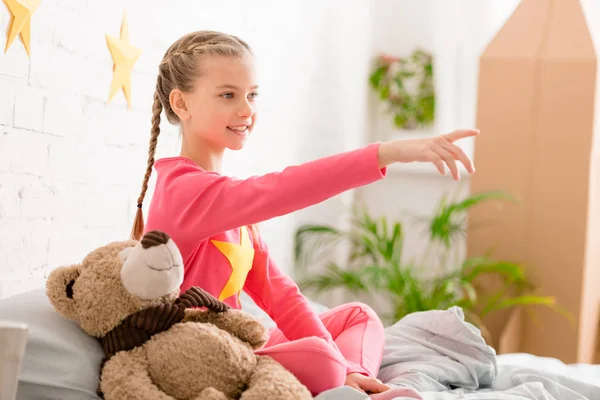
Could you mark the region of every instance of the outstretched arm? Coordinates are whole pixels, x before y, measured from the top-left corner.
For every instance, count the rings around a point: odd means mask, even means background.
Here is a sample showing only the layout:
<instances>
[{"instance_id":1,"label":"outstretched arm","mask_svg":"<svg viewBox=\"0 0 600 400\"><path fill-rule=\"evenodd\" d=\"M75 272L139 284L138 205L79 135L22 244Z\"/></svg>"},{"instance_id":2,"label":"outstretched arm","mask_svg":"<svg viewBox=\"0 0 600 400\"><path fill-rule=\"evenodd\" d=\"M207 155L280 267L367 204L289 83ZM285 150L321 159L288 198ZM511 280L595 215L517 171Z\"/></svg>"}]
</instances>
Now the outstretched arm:
<instances>
[{"instance_id":1,"label":"outstretched arm","mask_svg":"<svg viewBox=\"0 0 600 400\"><path fill-rule=\"evenodd\" d=\"M237 179L206 171L191 162L181 161L174 167L161 172L160 160L155 164L159 173L165 177L157 182L157 190L169 194L168 198L156 197L154 201L156 210L176 210L176 218L172 217L173 212L168 211L169 216L164 215L173 231L168 233L183 238L189 238L195 243L226 231L242 226L247 226L311 206L343 192L378 180L384 177L386 171L379 168L378 144L373 144L361 149L347 152L286 168L282 171L243 179Z\"/></svg>"},{"instance_id":2,"label":"outstretched arm","mask_svg":"<svg viewBox=\"0 0 600 400\"><path fill-rule=\"evenodd\" d=\"M286 168L282 171L244 179L235 179L203 170L192 162L181 161L173 168L160 172L160 160L155 165L164 178L157 183L158 192L169 192L168 200L160 196L154 199L155 209L176 210L175 217L172 212L154 217L166 220L171 228L169 234L176 235L180 238L190 238L193 244L218 234L241 226L247 226L314 205L341 193L382 179L386 173L386 167L393 163L432 162L443 175L447 164L455 179L459 179L456 161L462 162L470 174L474 171L471 161L453 141L479 134L477 130L460 130L445 135L417 140L396 140L383 143L374 143L360 149L346 152ZM162 222L155 225L161 230Z\"/></svg>"}]
</instances>

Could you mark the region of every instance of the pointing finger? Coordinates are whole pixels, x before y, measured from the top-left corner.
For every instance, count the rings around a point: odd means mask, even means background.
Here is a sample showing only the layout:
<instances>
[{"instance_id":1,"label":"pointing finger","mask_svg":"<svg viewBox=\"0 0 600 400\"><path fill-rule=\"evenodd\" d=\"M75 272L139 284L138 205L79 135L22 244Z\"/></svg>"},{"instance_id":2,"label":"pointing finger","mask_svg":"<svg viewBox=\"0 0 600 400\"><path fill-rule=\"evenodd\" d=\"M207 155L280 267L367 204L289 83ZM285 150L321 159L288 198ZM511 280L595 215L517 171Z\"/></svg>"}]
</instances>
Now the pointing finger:
<instances>
[{"instance_id":1,"label":"pointing finger","mask_svg":"<svg viewBox=\"0 0 600 400\"><path fill-rule=\"evenodd\" d=\"M453 132L443 135L443 137L444 137L451 142L453 142L459 139L476 136L480 133L480 131L476 129L467 129L465 130L457 130Z\"/></svg>"}]
</instances>

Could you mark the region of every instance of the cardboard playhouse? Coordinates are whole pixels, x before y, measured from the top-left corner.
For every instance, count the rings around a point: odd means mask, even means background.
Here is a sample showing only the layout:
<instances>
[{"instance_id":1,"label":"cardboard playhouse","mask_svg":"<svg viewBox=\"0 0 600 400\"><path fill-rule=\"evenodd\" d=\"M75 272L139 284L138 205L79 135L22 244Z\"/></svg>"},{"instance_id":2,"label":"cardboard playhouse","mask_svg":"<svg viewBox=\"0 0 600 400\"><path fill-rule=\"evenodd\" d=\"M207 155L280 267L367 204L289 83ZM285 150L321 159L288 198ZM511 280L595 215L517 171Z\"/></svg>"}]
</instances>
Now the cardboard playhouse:
<instances>
[{"instance_id":1,"label":"cardboard playhouse","mask_svg":"<svg viewBox=\"0 0 600 400\"><path fill-rule=\"evenodd\" d=\"M505 190L517 197L520 203L485 204L474 209L470 215L467 250L469 256L483 254L492 248L493 257L525 262L531 269L530 273L541 294L556 296L558 302L572 314L573 323L558 313L542 307L531 308L536 317L534 321L523 310L496 314L487 321L495 339L493 344L500 353L526 352L541 356L555 357L565 362L600 362L597 356L600 304L600 164L597 150L600 110L597 94L597 59L586 16L578 0L523 0L482 54L480 63L476 127L483 133L475 140L474 160L477 171L471 178L471 193L493 190Z\"/></svg>"}]
</instances>

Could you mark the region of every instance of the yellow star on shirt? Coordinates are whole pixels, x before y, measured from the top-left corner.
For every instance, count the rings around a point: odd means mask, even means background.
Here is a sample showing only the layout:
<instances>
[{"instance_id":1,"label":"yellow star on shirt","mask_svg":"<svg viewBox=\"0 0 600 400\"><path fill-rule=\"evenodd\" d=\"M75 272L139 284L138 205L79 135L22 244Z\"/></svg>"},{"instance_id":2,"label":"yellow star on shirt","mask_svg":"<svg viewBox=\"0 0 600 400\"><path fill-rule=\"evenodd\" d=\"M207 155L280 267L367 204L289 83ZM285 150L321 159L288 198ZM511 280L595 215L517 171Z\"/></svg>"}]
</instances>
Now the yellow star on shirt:
<instances>
[{"instance_id":1,"label":"yellow star on shirt","mask_svg":"<svg viewBox=\"0 0 600 400\"><path fill-rule=\"evenodd\" d=\"M252 266L254 255L254 250L246 226L240 229L240 244L213 240L211 241L225 256L231 264L232 272L225 286L221 292L218 299L222 301L233 295L240 293L245 283L246 277Z\"/></svg>"},{"instance_id":2,"label":"yellow star on shirt","mask_svg":"<svg viewBox=\"0 0 600 400\"><path fill-rule=\"evenodd\" d=\"M8 7L10 12L13 16L12 22L5 48L5 53L14 41L18 34L20 34L28 56L30 56L30 43L31 17L40 4L40 0L4 0Z\"/></svg>"},{"instance_id":3,"label":"yellow star on shirt","mask_svg":"<svg viewBox=\"0 0 600 400\"><path fill-rule=\"evenodd\" d=\"M110 102L116 94L118 90L122 88L128 104L128 108L131 108L131 72L142 51L132 46L129 42L128 33L128 27L125 12L124 14L120 34L120 38L113 37L107 34L106 37L107 43L113 59L114 64L113 71L113 78L110 90L108 102Z\"/></svg>"}]
</instances>

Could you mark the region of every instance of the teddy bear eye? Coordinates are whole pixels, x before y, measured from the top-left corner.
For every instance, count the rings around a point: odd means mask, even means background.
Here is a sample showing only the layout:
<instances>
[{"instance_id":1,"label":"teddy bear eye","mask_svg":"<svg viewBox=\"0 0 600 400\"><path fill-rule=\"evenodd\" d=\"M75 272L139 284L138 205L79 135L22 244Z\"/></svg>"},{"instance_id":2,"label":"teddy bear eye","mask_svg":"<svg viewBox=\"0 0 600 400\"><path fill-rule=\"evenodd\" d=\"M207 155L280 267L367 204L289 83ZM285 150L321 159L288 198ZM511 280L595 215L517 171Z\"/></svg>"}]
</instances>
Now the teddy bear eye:
<instances>
[{"instance_id":1,"label":"teddy bear eye","mask_svg":"<svg viewBox=\"0 0 600 400\"><path fill-rule=\"evenodd\" d=\"M75 282L75 279L73 279L67 284L66 289L66 294L68 298L73 299L73 286Z\"/></svg>"}]
</instances>

